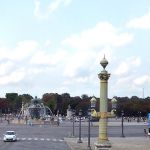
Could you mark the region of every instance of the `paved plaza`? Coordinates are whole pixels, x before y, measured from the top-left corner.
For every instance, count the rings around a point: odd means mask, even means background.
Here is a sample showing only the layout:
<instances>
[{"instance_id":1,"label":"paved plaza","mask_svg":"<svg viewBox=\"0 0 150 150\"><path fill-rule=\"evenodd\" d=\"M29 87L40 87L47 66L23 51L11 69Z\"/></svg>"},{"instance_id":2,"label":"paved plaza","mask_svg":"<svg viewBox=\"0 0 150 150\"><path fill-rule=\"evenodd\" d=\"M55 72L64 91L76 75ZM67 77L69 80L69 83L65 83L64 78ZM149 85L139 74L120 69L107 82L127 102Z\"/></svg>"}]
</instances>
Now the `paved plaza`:
<instances>
[{"instance_id":1,"label":"paved plaza","mask_svg":"<svg viewBox=\"0 0 150 150\"><path fill-rule=\"evenodd\" d=\"M13 123L7 124L6 120L5 122L4 120L0 125L0 149L3 150L21 150L19 149L26 150L34 150L32 149L41 150L88 150L88 141L87 136L88 122L82 122L82 133L81 140L82 138L82 143L77 143L78 139L78 133L79 129L78 127L79 123L77 121L75 124L75 136L73 139L70 135L72 132L72 122L63 121L60 125L61 126L39 125L35 125L31 126L23 124L11 124ZM125 138L120 137L121 135L121 122L122 121L113 119L114 120L109 120L108 124L109 132L109 139L112 146L111 150L145 150L149 150L150 148L150 139L149 137L145 137L144 134L143 130L144 128L148 129L147 123L143 122L124 122L125 132ZM15 130L17 133L17 137L18 141L16 142L10 142L4 143L3 140L3 133L7 130ZM93 122L91 128L91 139L90 137L91 142L91 146L92 150L96 149L94 148L94 144L97 140L98 130L98 122Z\"/></svg>"},{"instance_id":2,"label":"paved plaza","mask_svg":"<svg viewBox=\"0 0 150 150\"><path fill-rule=\"evenodd\" d=\"M109 140L112 146L110 150L143 150L150 150L150 137L146 137L145 136L141 137L110 137ZM72 150L88 150L88 139L86 138L82 138L82 142L84 143L77 143L78 139L79 138L65 138L65 140L68 145L71 149ZM148 128L147 124L144 122L124 122L124 126L139 126L144 125L146 129L147 128ZM121 126L121 123L116 121L114 122L115 121L111 122L112 121L108 122L108 126ZM90 141L91 139L90 145L92 150L96 149L95 148L94 144L97 140L97 138L91 138ZM97 122L93 124L95 125L93 126L98 126L98 122Z\"/></svg>"},{"instance_id":3,"label":"paved plaza","mask_svg":"<svg viewBox=\"0 0 150 150\"><path fill-rule=\"evenodd\" d=\"M109 137L110 143L111 141L112 146L111 150L143 150L141 149L146 150L150 150L150 138L142 137L127 137L123 138L119 137L111 137L110 139ZM88 149L87 145L88 141L86 138L82 139L83 143L77 143L78 138L65 138L65 140L70 148L72 149L70 150L86 150ZM96 138L91 138L91 146L92 150L94 150L94 143L96 142Z\"/></svg>"}]
</instances>

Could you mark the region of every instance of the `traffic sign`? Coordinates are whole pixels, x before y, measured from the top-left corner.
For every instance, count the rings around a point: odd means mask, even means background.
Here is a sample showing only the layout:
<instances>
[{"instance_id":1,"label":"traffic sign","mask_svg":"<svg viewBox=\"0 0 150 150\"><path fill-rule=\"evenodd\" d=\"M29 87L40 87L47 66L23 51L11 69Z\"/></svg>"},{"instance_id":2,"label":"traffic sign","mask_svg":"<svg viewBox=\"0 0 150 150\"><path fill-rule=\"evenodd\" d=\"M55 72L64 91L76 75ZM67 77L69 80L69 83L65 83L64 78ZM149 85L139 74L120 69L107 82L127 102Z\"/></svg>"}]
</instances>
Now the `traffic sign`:
<instances>
[{"instance_id":1,"label":"traffic sign","mask_svg":"<svg viewBox=\"0 0 150 150\"><path fill-rule=\"evenodd\" d=\"M150 122L147 122L147 125L150 126Z\"/></svg>"},{"instance_id":2,"label":"traffic sign","mask_svg":"<svg viewBox=\"0 0 150 150\"><path fill-rule=\"evenodd\" d=\"M148 113L148 118L150 121L150 113Z\"/></svg>"}]
</instances>

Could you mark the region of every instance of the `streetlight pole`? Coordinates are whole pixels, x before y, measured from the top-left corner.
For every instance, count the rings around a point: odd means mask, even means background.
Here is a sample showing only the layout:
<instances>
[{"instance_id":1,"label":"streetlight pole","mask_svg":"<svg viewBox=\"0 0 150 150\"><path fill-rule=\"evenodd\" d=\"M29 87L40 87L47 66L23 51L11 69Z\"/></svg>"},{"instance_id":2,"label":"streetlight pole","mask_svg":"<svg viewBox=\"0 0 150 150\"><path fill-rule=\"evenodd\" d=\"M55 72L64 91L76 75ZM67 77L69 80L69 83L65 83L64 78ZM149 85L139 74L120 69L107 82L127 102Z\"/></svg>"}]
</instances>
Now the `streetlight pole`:
<instances>
[{"instance_id":1,"label":"streetlight pole","mask_svg":"<svg viewBox=\"0 0 150 150\"><path fill-rule=\"evenodd\" d=\"M105 55L104 57L100 62L100 63L103 68L103 69L98 75L98 76L100 80L100 111L99 128L99 134L98 139L96 144L95 142L95 150L102 150L111 148L111 144L108 139L107 132L108 116L108 109L107 111L108 103L108 80L110 76L110 75L105 69L108 64L108 62L105 58Z\"/></svg>"},{"instance_id":2,"label":"streetlight pole","mask_svg":"<svg viewBox=\"0 0 150 150\"><path fill-rule=\"evenodd\" d=\"M93 110L96 111L95 109L96 105L96 101L97 101L95 97L93 96L91 100L90 99L91 107L90 105L91 109L91 113ZM93 126L92 122L93 116L91 114L91 126Z\"/></svg>"},{"instance_id":3,"label":"streetlight pole","mask_svg":"<svg viewBox=\"0 0 150 150\"><path fill-rule=\"evenodd\" d=\"M91 109L89 109L88 112L88 150L92 150L90 144L90 123L91 113Z\"/></svg>"},{"instance_id":4,"label":"streetlight pole","mask_svg":"<svg viewBox=\"0 0 150 150\"><path fill-rule=\"evenodd\" d=\"M81 136L81 120L82 110L80 108L79 113L79 138L77 142L78 143L82 143Z\"/></svg>"},{"instance_id":5,"label":"streetlight pole","mask_svg":"<svg viewBox=\"0 0 150 150\"><path fill-rule=\"evenodd\" d=\"M124 134L124 127L123 122L124 124L124 117L123 119L124 115L124 111L122 109L121 113L122 121L122 133L121 137L125 137Z\"/></svg>"},{"instance_id":6,"label":"streetlight pole","mask_svg":"<svg viewBox=\"0 0 150 150\"><path fill-rule=\"evenodd\" d=\"M139 122L141 122L141 112L139 112Z\"/></svg>"},{"instance_id":7,"label":"streetlight pole","mask_svg":"<svg viewBox=\"0 0 150 150\"><path fill-rule=\"evenodd\" d=\"M1 109L0 115L1 119L1 124L2 122L2 107Z\"/></svg>"},{"instance_id":8,"label":"streetlight pole","mask_svg":"<svg viewBox=\"0 0 150 150\"><path fill-rule=\"evenodd\" d=\"M72 114L73 120L73 128L72 137L74 137L74 126L75 120L74 119L75 115L75 111L73 110Z\"/></svg>"}]
</instances>

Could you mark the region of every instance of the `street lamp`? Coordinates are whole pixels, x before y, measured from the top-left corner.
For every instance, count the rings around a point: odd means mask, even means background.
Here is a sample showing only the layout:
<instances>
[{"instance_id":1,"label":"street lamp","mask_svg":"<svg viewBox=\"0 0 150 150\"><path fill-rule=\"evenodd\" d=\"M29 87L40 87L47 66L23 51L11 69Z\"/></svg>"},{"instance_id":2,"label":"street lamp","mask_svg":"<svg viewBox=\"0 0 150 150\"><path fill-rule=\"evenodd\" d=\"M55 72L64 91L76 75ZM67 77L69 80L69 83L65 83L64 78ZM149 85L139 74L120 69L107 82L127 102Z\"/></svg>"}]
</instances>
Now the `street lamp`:
<instances>
[{"instance_id":1,"label":"street lamp","mask_svg":"<svg viewBox=\"0 0 150 150\"><path fill-rule=\"evenodd\" d=\"M75 119L74 121L75 114L75 110L72 111L73 123L73 128L72 137L74 137L74 125Z\"/></svg>"},{"instance_id":2,"label":"street lamp","mask_svg":"<svg viewBox=\"0 0 150 150\"><path fill-rule=\"evenodd\" d=\"M91 109L88 109L88 150L92 150L90 144L90 125L91 113Z\"/></svg>"},{"instance_id":3,"label":"street lamp","mask_svg":"<svg viewBox=\"0 0 150 150\"><path fill-rule=\"evenodd\" d=\"M113 97L111 101L112 107L111 114L114 115L116 111L117 105L117 100L114 98Z\"/></svg>"},{"instance_id":4,"label":"street lamp","mask_svg":"<svg viewBox=\"0 0 150 150\"><path fill-rule=\"evenodd\" d=\"M139 123L141 120L141 112L139 112Z\"/></svg>"},{"instance_id":5,"label":"street lamp","mask_svg":"<svg viewBox=\"0 0 150 150\"><path fill-rule=\"evenodd\" d=\"M96 103L96 97L95 99L94 95L90 101L91 105L90 104L91 110L89 111L95 111ZM92 122L92 118L93 116L91 114L91 125L93 125Z\"/></svg>"},{"instance_id":6,"label":"street lamp","mask_svg":"<svg viewBox=\"0 0 150 150\"><path fill-rule=\"evenodd\" d=\"M80 108L79 113L79 138L77 142L78 143L82 143L81 136L81 122L82 110Z\"/></svg>"},{"instance_id":7,"label":"street lamp","mask_svg":"<svg viewBox=\"0 0 150 150\"><path fill-rule=\"evenodd\" d=\"M96 106L96 97L95 99L94 95L90 101L91 103L91 108L95 108Z\"/></svg>"},{"instance_id":8,"label":"street lamp","mask_svg":"<svg viewBox=\"0 0 150 150\"><path fill-rule=\"evenodd\" d=\"M100 119L99 120L99 134L97 142L95 144L95 150L103 149L107 149L111 148L111 144L108 139L107 133L108 123L108 119L109 115L108 110L108 80L110 76L110 72L109 74L106 69L105 69L108 64L108 62L105 57L104 55L104 57L100 62L100 63L103 68L103 69L98 75L98 76L100 80L100 107L99 105L100 112L97 113L97 115Z\"/></svg>"},{"instance_id":9,"label":"street lamp","mask_svg":"<svg viewBox=\"0 0 150 150\"><path fill-rule=\"evenodd\" d=\"M124 127L123 124L124 120L123 116L124 118L124 111L122 109L121 113L122 121L122 133L121 137L125 137L124 134L124 129L123 131Z\"/></svg>"},{"instance_id":10,"label":"street lamp","mask_svg":"<svg viewBox=\"0 0 150 150\"><path fill-rule=\"evenodd\" d=\"M0 113L1 119L1 123L2 121L2 107Z\"/></svg>"}]
</instances>

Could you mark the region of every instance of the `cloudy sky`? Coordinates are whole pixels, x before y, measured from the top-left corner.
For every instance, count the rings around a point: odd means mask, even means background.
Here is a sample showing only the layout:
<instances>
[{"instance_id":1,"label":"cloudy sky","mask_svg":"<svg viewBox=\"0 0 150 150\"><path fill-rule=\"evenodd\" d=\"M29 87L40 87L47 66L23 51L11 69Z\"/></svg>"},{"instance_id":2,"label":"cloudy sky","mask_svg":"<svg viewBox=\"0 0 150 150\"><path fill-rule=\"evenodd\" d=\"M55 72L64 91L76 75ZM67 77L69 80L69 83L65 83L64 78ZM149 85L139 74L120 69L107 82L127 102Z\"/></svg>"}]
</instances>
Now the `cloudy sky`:
<instances>
[{"instance_id":1,"label":"cloudy sky","mask_svg":"<svg viewBox=\"0 0 150 150\"><path fill-rule=\"evenodd\" d=\"M150 69L149 71L150 60L150 0L123 0L48 0L7 0L3 1L0 1L0 97L5 97L5 94L9 92L16 92L19 94L29 94L40 97L45 93L56 92L60 94L67 92L72 96L80 96L83 94L90 96L94 95L99 97L99 83L98 74L103 69L99 64L105 53L105 56L109 63L106 69L111 75L109 80L108 97L119 96L121 97L126 96L130 97L132 96L145 97L150 96Z\"/></svg>"}]
</instances>

